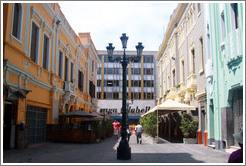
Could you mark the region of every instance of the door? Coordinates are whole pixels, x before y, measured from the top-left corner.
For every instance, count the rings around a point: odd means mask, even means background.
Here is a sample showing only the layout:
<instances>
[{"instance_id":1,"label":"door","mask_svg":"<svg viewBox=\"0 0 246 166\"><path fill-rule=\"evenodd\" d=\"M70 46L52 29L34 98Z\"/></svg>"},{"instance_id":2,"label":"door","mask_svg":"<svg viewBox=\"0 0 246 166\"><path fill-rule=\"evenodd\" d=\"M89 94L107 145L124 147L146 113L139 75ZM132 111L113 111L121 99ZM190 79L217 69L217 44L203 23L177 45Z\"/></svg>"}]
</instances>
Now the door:
<instances>
[{"instance_id":1,"label":"door","mask_svg":"<svg viewBox=\"0 0 246 166\"><path fill-rule=\"evenodd\" d=\"M16 125L17 107L17 103L15 102L9 101L5 101L4 118L4 128L3 141L4 149L6 149L15 148L16 144L15 145L16 140L15 136L16 132Z\"/></svg>"},{"instance_id":2,"label":"door","mask_svg":"<svg viewBox=\"0 0 246 166\"><path fill-rule=\"evenodd\" d=\"M234 90L233 95L233 107L234 123L234 133L239 132L239 131L243 126L243 89L241 88L237 90ZM234 146L239 146L237 142L236 141L235 139L234 141Z\"/></svg>"},{"instance_id":3,"label":"door","mask_svg":"<svg viewBox=\"0 0 246 166\"><path fill-rule=\"evenodd\" d=\"M46 141L46 128L47 114L47 110L44 108L31 106L27 106L26 118L26 122L28 127L28 140L29 144L32 144L44 142Z\"/></svg>"},{"instance_id":4,"label":"door","mask_svg":"<svg viewBox=\"0 0 246 166\"><path fill-rule=\"evenodd\" d=\"M201 125L202 139L202 143L204 143L204 138L205 124L205 110L201 110Z\"/></svg>"}]
</instances>

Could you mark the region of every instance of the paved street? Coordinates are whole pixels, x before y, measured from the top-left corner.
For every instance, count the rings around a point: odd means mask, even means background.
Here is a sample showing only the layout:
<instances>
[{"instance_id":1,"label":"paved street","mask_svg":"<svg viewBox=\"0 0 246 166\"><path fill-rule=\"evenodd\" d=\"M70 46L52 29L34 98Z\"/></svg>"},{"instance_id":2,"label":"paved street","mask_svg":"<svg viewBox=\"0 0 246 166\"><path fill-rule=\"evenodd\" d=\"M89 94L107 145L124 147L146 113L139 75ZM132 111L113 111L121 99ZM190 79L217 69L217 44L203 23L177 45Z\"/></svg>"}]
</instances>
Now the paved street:
<instances>
[{"instance_id":1,"label":"paved street","mask_svg":"<svg viewBox=\"0 0 246 166\"><path fill-rule=\"evenodd\" d=\"M33 146L27 149L21 150L12 150L4 151L3 158L3 163L226 163L230 153L219 151L206 147L202 145L194 144L171 143L159 144L153 144L152 140L148 137L143 137L143 144L136 144L136 136L132 135L130 140L130 144L132 155L132 160L117 160L116 151L119 142L112 137L111 138L107 138L100 143L88 144L60 143L51 143L49 142L38 145Z\"/></svg>"}]
</instances>

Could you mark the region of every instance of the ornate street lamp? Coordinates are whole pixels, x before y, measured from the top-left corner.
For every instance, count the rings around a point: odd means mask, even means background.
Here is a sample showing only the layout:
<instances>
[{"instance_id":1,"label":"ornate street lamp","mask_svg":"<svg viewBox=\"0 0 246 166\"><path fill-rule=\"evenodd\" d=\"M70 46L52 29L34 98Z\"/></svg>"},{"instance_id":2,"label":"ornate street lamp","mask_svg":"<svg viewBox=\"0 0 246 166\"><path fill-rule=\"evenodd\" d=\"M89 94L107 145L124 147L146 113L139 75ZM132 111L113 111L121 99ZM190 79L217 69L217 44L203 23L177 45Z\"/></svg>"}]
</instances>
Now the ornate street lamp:
<instances>
[{"instance_id":1,"label":"ornate street lamp","mask_svg":"<svg viewBox=\"0 0 246 166\"><path fill-rule=\"evenodd\" d=\"M123 57L118 57L114 58L112 57L113 53L115 47L112 46L112 43L109 43L109 46L106 47L108 55L108 59L111 63L112 62L116 61L121 63L123 72L123 90L122 109L122 129L121 140L117 149L117 159L123 160L127 160L131 159L131 149L127 140L127 130L126 132L127 126L127 94L126 89L127 83L126 74L127 66L130 61L135 62L139 62L141 59L142 53L144 46L140 43L136 46L137 52L137 56L135 57L126 57L125 52L125 51L127 44L128 37L124 32L120 38L122 43L122 47L124 50Z\"/></svg>"}]
</instances>

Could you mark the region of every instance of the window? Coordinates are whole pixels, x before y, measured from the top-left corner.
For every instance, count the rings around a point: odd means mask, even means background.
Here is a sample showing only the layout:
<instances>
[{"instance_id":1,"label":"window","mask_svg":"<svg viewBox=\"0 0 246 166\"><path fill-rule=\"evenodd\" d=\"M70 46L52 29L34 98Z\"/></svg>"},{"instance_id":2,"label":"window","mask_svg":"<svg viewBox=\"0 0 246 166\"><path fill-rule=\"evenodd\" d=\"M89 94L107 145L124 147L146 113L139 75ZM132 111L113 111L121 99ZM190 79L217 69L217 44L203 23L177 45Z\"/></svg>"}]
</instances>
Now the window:
<instances>
[{"instance_id":1,"label":"window","mask_svg":"<svg viewBox=\"0 0 246 166\"><path fill-rule=\"evenodd\" d=\"M173 88L175 85L175 68L172 72L173 79L171 80L173 81L172 84Z\"/></svg>"},{"instance_id":2,"label":"window","mask_svg":"<svg viewBox=\"0 0 246 166\"><path fill-rule=\"evenodd\" d=\"M92 61L92 73L94 73L94 65L95 67L94 61Z\"/></svg>"},{"instance_id":3,"label":"window","mask_svg":"<svg viewBox=\"0 0 246 166\"><path fill-rule=\"evenodd\" d=\"M106 95L107 95L107 99L112 99L113 97L113 96L112 92L107 92Z\"/></svg>"},{"instance_id":4,"label":"window","mask_svg":"<svg viewBox=\"0 0 246 166\"><path fill-rule=\"evenodd\" d=\"M70 80L73 84L74 76L74 63L71 62L71 69Z\"/></svg>"},{"instance_id":5,"label":"window","mask_svg":"<svg viewBox=\"0 0 246 166\"><path fill-rule=\"evenodd\" d=\"M225 24L224 11L222 11L221 14L221 20L220 18L221 22L221 35L222 43L225 39Z\"/></svg>"},{"instance_id":6,"label":"window","mask_svg":"<svg viewBox=\"0 0 246 166\"><path fill-rule=\"evenodd\" d=\"M232 23L233 29L237 29L238 27L238 4L236 3L232 3L231 5L232 11L231 9L232 13L231 11L232 15L231 13L232 18L230 19L232 19Z\"/></svg>"},{"instance_id":7,"label":"window","mask_svg":"<svg viewBox=\"0 0 246 166\"><path fill-rule=\"evenodd\" d=\"M107 85L108 87L112 87L113 85L113 81L111 80L107 80Z\"/></svg>"},{"instance_id":8,"label":"window","mask_svg":"<svg viewBox=\"0 0 246 166\"><path fill-rule=\"evenodd\" d=\"M113 74L113 70L114 72L113 68L105 68L105 74Z\"/></svg>"},{"instance_id":9,"label":"window","mask_svg":"<svg viewBox=\"0 0 246 166\"><path fill-rule=\"evenodd\" d=\"M113 95L113 99L119 99L119 93L118 92L114 92Z\"/></svg>"},{"instance_id":10,"label":"window","mask_svg":"<svg viewBox=\"0 0 246 166\"><path fill-rule=\"evenodd\" d=\"M97 80L97 86L101 86L101 80Z\"/></svg>"},{"instance_id":11,"label":"window","mask_svg":"<svg viewBox=\"0 0 246 166\"><path fill-rule=\"evenodd\" d=\"M101 74L101 68L98 68L97 70L97 74Z\"/></svg>"},{"instance_id":12,"label":"window","mask_svg":"<svg viewBox=\"0 0 246 166\"><path fill-rule=\"evenodd\" d=\"M153 68L144 68L144 75L153 75Z\"/></svg>"},{"instance_id":13,"label":"window","mask_svg":"<svg viewBox=\"0 0 246 166\"><path fill-rule=\"evenodd\" d=\"M185 79L184 72L184 60L182 60L181 63L181 81L184 82L184 77Z\"/></svg>"},{"instance_id":14,"label":"window","mask_svg":"<svg viewBox=\"0 0 246 166\"><path fill-rule=\"evenodd\" d=\"M35 62L36 63L38 63L38 52L39 42L38 44L39 38L39 28L33 21L32 23L32 27L31 42L31 49L30 56L31 60Z\"/></svg>"},{"instance_id":15,"label":"window","mask_svg":"<svg viewBox=\"0 0 246 166\"><path fill-rule=\"evenodd\" d=\"M59 70L58 75L60 78L61 79L62 79L63 69L63 53L60 49L59 52Z\"/></svg>"},{"instance_id":16,"label":"window","mask_svg":"<svg viewBox=\"0 0 246 166\"><path fill-rule=\"evenodd\" d=\"M93 82L91 80L89 83L89 93L91 97L91 98L95 98L95 86Z\"/></svg>"},{"instance_id":17,"label":"window","mask_svg":"<svg viewBox=\"0 0 246 166\"><path fill-rule=\"evenodd\" d=\"M141 68L132 68L131 70L131 74L136 75L140 75L141 73Z\"/></svg>"},{"instance_id":18,"label":"window","mask_svg":"<svg viewBox=\"0 0 246 166\"><path fill-rule=\"evenodd\" d=\"M203 38L202 37L199 39L200 43L200 73L203 73L204 69L204 63L203 50Z\"/></svg>"},{"instance_id":19,"label":"window","mask_svg":"<svg viewBox=\"0 0 246 166\"><path fill-rule=\"evenodd\" d=\"M192 71L191 72L195 73L195 49L192 49L191 52L192 68Z\"/></svg>"},{"instance_id":20,"label":"window","mask_svg":"<svg viewBox=\"0 0 246 166\"><path fill-rule=\"evenodd\" d=\"M68 81L69 77L69 58L68 60L67 56L65 56L65 81Z\"/></svg>"},{"instance_id":21,"label":"window","mask_svg":"<svg viewBox=\"0 0 246 166\"><path fill-rule=\"evenodd\" d=\"M97 92L97 99L101 99L101 92Z\"/></svg>"},{"instance_id":22,"label":"window","mask_svg":"<svg viewBox=\"0 0 246 166\"><path fill-rule=\"evenodd\" d=\"M153 93L144 93L144 99L153 99Z\"/></svg>"},{"instance_id":23,"label":"window","mask_svg":"<svg viewBox=\"0 0 246 166\"><path fill-rule=\"evenodd\" d=\"M207 24L207 58L210 59L210 35L209 28L209 24Z\"/></svg>"},{"instance_id":24,"label":"window","mask_svg":"<svg viewBox=\"0 0 246 166\"><path fill-rule=\"evenodd\" d=\"M45 33L44 35L44 39L43 44L44 42L43 47L43 68L47 70L48 70L48 66L49 56L49 39L47 35Z\"/></svg>"},{"instance_id":25,"label":"window","mask_svg":"<svg viewBox=\"0 0 246 166\"><path fill-rule=\"evenodd\" d=\"M79 69L78 74L78 87L81 92L83 92L83 85L84 79L84 75Z\"/></svg>"},{"instance_id":26,"label":"window","mask_svg":"<svg viewBox=\"0 0 246 166\"><path fill-rule=\"evenodd\" d=\"M16 38L20 40L21 40L21 32L22 16L22 7L20 3L15 3L14 5L13 20L12 27L13 25L12 30L12 35Z\"/></svg>"},{"instance_id":27,"label":"window","mask_svg":"<svg viewBox=\"0 0 246 166\"><path fill-rule=\"evenodd\" d=\"M201 5L202 4L198 3L198 13L202 12L201 11Z\"/></svg>"}]
</instances>

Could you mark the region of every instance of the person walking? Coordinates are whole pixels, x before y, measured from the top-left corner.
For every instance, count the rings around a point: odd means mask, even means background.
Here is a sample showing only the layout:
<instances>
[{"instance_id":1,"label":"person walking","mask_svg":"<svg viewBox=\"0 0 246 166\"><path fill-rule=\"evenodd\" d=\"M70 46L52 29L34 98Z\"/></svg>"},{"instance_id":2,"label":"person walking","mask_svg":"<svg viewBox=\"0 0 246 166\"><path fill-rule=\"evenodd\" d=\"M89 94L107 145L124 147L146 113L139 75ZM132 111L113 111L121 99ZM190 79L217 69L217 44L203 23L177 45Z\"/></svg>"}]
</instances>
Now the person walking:
<instances>
[{"instance_id":1,"label":"person walking","mask_svg":"<svg viewBox=\"0 0 246 166\"><path fill-rule=\"evenodd\" d=\"M236 140L238 143L240 147L241 148L231 153L228 160L228 163L243 163L243 131L241 128L241 131L237 133L234 133L233 136Z\"/></svg>"},{"instance_id":2,"label":"person walking","mask_svg":"<svg viewBox=\"0 0 246 166\"><path fill-rule=\"evenodd\" d=\"M135 130L137 138L137 143L141 143L140 144L142 143L142 137L141 136L143 129L142 125L140 125L139 121L137 125L135 128Z\"/></svg>"},{"instance_id":3,"label":"person walking","mask_svg":"<svg viewBox=\"0 0 246 166\"><path fill-rule=\"evenodd\" d=\"M131 129L132 128L128 127L127 132L128 140L128 144L130 139L131 133Z\"/></svg>"},{"instance_id":4,"label":"person walking","mask_svg":"<svg viewBox=\"0 0 246 166\"><path fill-rule=\"evenodd\" d=\"M119 127L119 122L118 122L115 120L113 124L111 125L113 125L114 133L114 138L117 139L118 139Z\"/></svg>"}]
</instances>

